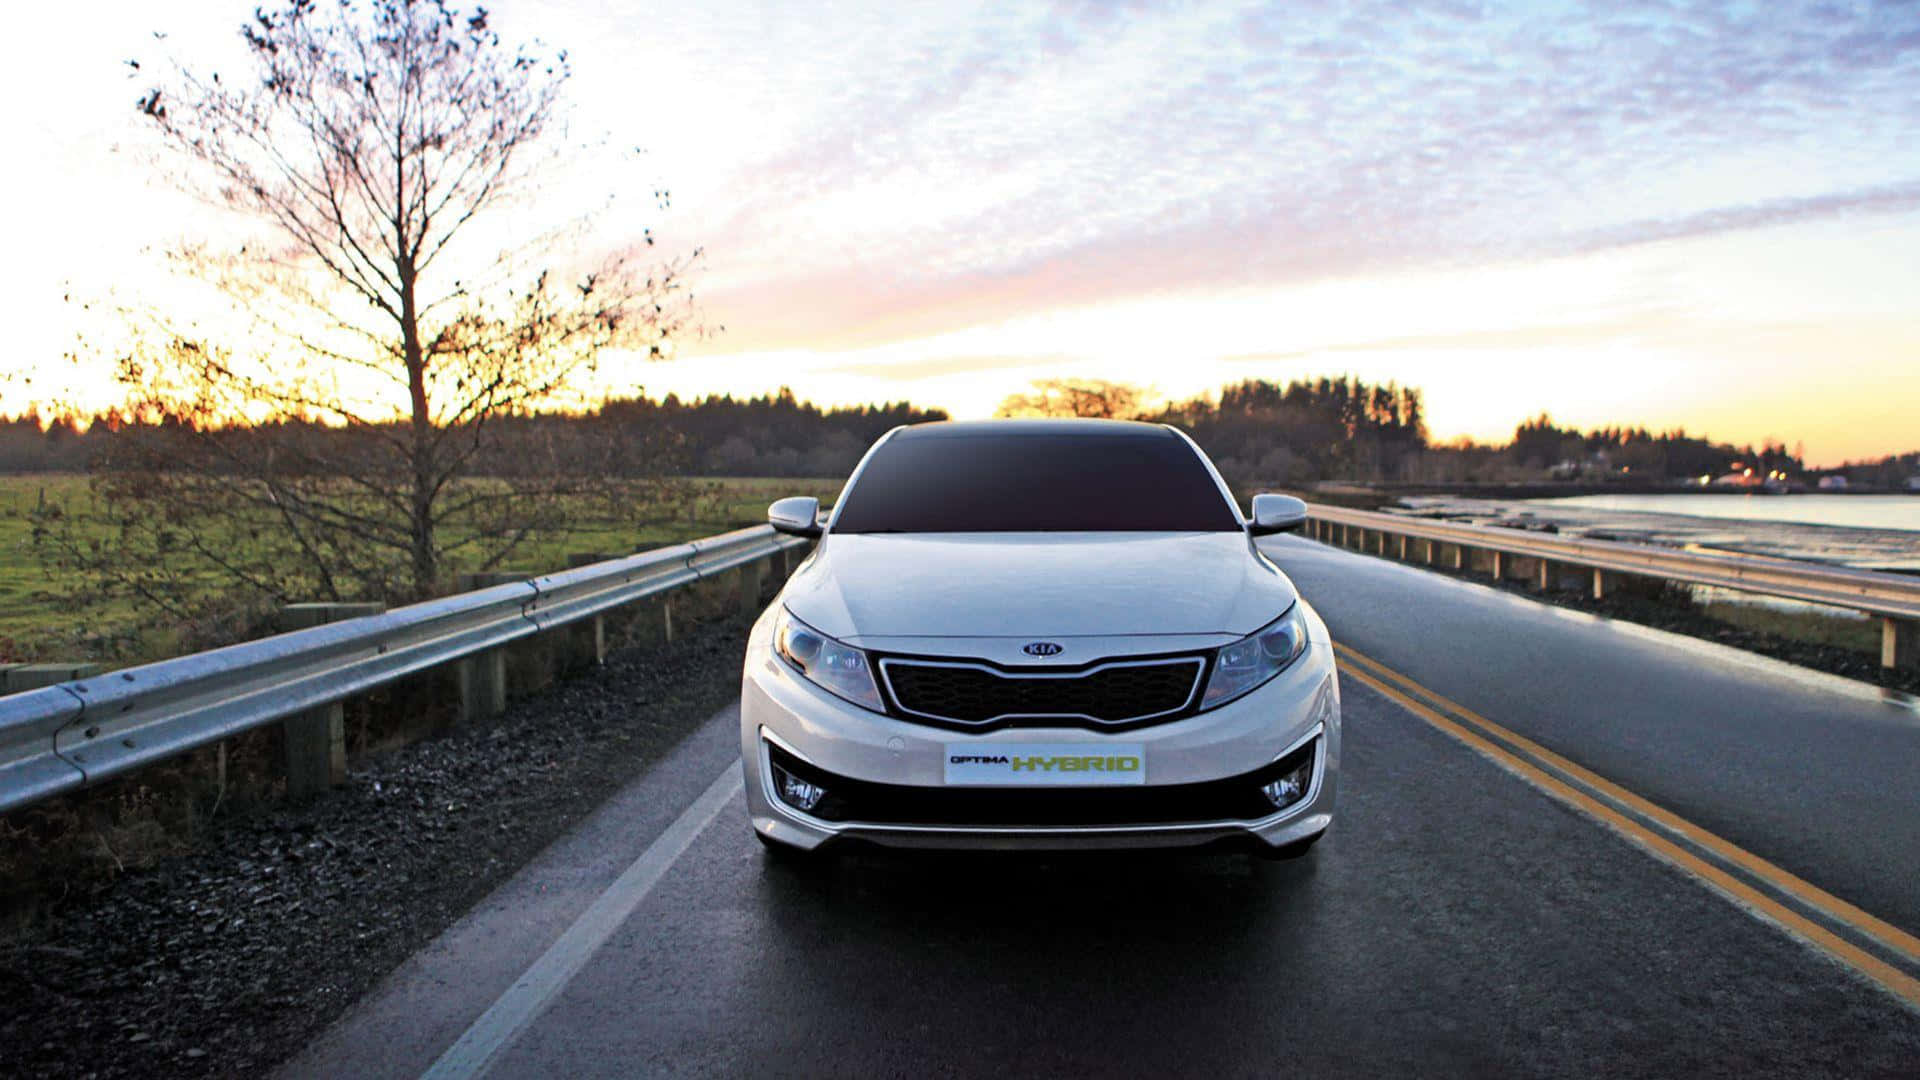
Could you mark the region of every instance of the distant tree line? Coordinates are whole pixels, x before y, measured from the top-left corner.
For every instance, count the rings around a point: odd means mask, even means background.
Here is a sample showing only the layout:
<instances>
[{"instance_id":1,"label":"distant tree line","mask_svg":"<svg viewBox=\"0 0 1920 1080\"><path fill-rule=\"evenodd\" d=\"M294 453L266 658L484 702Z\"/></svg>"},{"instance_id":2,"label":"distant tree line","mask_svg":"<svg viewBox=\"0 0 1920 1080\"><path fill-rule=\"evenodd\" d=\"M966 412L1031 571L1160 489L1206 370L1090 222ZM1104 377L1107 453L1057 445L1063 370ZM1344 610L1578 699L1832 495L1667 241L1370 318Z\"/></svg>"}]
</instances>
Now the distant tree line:
<instances>
[{"instance_id":1,"label":"distant tree line","mask_svg":"<svg viewBox=\"0 0 1920 1080\"><path fill-rule=\"evenodd\" d=\"M1263 380L1248 380L1223 388L1217 399L1200 397L1142 414L1140 418L1174 424L1189 432L1234 483L1297 486L1325 479L1378 480L1402 478L1428 445L1420 390L1391 383L1376 385L1351 377L1292 381L1285 384Z\"/></svg>"},{"instance_id":2,"label":"distant tree line","mask_svg":"<svg viewBox=\"0 0 1920 1080\"><path fill-rule=\"evenodd\" d=\"M43 418L31 409L23 415L13 418L0 418L0 473L67 472L85 472L102 441L97 436L90 439L91 427L83 431L79 422L70 417Z\"/></svg>"},{"instance_id":3,"label":"distant tree line","mask_svg":"<svg viewBox=\"0 0 1920 1080\"><path fill-rule=\"evenodd\" d=\"M1644 427L1608 426L1588 430L1559 426L1545 413L1519 423L1510 442L1488 445L1465 438L1437 444L1428 437L1421 391L1393 383L1375 384L1351 377L1288 381L1248 380L1225 387L1219 393L1153 407L1142 387L1096 379L1049 379L1005 400L999 415L1111 417L1172 423L1188 431L1236 486L1303 486L1322 481L1443 485L1530 483L1554 480L1661 484L1715 477L1749 469L1762 478L1777 472L1810 481L1801 451L1776 440L1740 446L1673 430L1656 433ZM1817 471L1845 473L1854 487L1897 489L1920 470L1920 452Z\"/></svg>"},{"instance_id":4,"label":"distant tree line","mask_svg":"<svg viewBox=\"0 0 1920 1080\"><path fill-rule=\"evenodd\" d=\"M839 477L847 474L870 444L893 426L947 419L945 411L900 403L825 408L798 400L789 388L750 399L719 395L684 401L676 396L620 398L581 413L550 412L495 417L468 471L473 476L511 477L589 472L622 477L695 476ZM45 418L33 412L12 420L0 419L0 473L83 472L99 466L121 471L138 464L130 451L170 432L184 433L184 422L171 417L152 423L112 411L88 418ZM306 448L303 458L328 459L343 456L381 433L369 429L282 419L271 424L194 430L194 435L220 445L219 459L238 460L291 445ZM404 431L404 422L393 421L390 434ZM216 473L223 467L215 460L206 467Z\"/></svg>"},{"instance_id":5,"label":"distant tree line","mask_svg":"<svg viewBox=\"0 0 1920 1080\"><path fill-rule=\"evenodd\" d=\"M1509 458L1527 470L1578 469L1586 473L1609 472L1660 479L1714 477L1749 467L1762 477L1779 471L1795 477L1806 471L1801 453L1774 439L1765 440L1759 448L1716 443L1677 430L1655 434L1646 429L1611 426L1587 431L1559 427L1544 413L1519 425L1508 449Z\"/></svg>"},{"instance_id":6,"label":"distant tree line","mask_svg":"<svg viewBox=\"0 0 1920 1080\"><path fill-rule=\"evenodd\" d=\"M781 388L776 394L742 399L719 395L684 402L671 393L659 401L641 397L611 401L583 419L616 432L660 432L670 451L661 464L672 473L714 476L845 477L872 442L895 426L948 419L946 411L918 407L907 402L826 408L798 400L789 388Z\"/></svg>"},{"instance_id":7,"label":"distant tree line","mask_svg":"<svg viewBox=\"0 0 1920 1080\"><path fill-rule=\"evenodd\" d=\"M1920 478L1920 449L1896 455L1888 455L1879 459L1845 463L1838 468L1826 472L1845 476L1851 487L1891 489L1901 489L1915 478Z\"/></svg>"},{"instance_id":8,"label":"distant tree line","mask_svg":"<svg viewBox=\"0 0 1920 1080\"><path fill-rule=\"evenodd\" d=\"M1189 400L1154 405L1144 388L1099 380L1048 380L1006 400L1001 415L1129 418L1175 424L1193 435L1236 485L1302 486L1322 481L1427 484L1523 483L1559 479L1665 482L1715 477L1741 469L1806 477L1802 455L1776 440L1741 446L1675 431L1616 425L1584 430L1558 425L1546 413L1521 422L1507 444L1430 440L1420 389L1347 377L1288 381L1247 380ZM484 452L473 464L473 475L507 477L591 472L620 477L715 476L841 477L872 442L894 426L946 419L945 411L904 402L821 408L784 389L758 397L620 398L580 413L541 413L496 417ZM113 413L78 421L30 414L0 423L0 472L78 472L108 460L104 452L141 426ZM270 439L256 429L232 428L219 434L240 457L255 440L262 448L286 442L292 426L304 440L337 440L343 453L365 430L283 422ZM1846 475L1855 487L1897 489L1920 470L1920 451L1818 471Z\"/></svg>"}]
</instances>

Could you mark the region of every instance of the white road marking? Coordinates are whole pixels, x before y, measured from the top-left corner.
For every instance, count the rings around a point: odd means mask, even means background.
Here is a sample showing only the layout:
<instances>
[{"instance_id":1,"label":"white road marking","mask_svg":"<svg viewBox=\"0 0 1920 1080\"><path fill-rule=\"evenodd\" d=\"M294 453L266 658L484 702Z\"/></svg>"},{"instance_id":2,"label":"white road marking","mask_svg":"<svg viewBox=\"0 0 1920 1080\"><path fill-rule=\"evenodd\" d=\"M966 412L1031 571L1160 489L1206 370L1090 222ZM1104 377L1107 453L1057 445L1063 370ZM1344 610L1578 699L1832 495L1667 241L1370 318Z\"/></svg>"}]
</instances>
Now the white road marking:
<instances>
[{"instance_id":1,"label":"white road marking","mask_svg":"<svg viewBox=\"0 0 1920 1080\"><path fill-rule=\"evenodd\" d=\"M483 1076L498 1053L529 1026L643 901L698 836L744 787L740 763L737 758L588 908L422 1075L423 1080L449 1080Z\"/></svg>"}]
</instances>

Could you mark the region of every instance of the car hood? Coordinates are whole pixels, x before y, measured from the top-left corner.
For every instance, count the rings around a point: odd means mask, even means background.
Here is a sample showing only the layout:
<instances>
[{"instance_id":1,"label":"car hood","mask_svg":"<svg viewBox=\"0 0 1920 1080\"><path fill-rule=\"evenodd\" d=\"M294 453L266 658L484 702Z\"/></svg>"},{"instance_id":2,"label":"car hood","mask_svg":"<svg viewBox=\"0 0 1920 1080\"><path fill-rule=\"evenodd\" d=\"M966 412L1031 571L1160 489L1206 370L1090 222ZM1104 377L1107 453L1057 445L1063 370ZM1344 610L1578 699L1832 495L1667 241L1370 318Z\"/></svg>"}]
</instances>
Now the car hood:
<instances>
[{"instance_id":1,"label":"car hood","mask_svg":"<svg viewBox=\"0 0 1920 1080\"><path fill-rule=\"evenodd\" d=\"M904 637L967 637L1036 638L1250 634L1276 617L1297 599L1293 583L1251 545L1243 532L1191 533L1062 533L830 534L787 586L784 601L795 616L829 635L860 645Z\"/></svg>"}]
</instances>

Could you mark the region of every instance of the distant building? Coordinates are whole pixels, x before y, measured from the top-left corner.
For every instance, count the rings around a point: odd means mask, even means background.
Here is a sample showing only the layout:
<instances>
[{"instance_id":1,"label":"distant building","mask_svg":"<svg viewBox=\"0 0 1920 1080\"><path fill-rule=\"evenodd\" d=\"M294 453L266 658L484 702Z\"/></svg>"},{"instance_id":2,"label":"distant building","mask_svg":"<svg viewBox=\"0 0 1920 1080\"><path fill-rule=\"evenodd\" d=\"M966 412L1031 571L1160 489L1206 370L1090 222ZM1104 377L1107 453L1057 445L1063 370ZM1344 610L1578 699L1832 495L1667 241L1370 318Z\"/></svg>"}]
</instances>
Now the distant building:
<instances>
[{"instance_id":1,"label":"distant building","mask_svg":"<svg viewBox=\"0 0 1920 1080\"><path fill-rule=\"evenodd\" d=\"M1589 455L1583 460L1575 459L1564 459L1548 468L1548 474L1551 479L1563 481L1585 479L1604 478L1613 472L1610 455L1602 449Z\"/></svg>"},{"instance_id":2,"label":"distant building","mask_svg":"<svg viewBox=\"0 0 1920 1080\"><path fill-rule=\"evenodd\" d=\"M1846 476L1838 474L1834 474L1821 477L1818 482L1818 489L1825 491L1839 491L1846 490L1849 486L1849 482Z\"/></svg>"},{"instance_id":3,"label":"distant building","mask_svg":"<svg viewBox=\"0 0 1920 1080\"><path fill-rule=\"evenodd\" d=\"M1920 476L1915 476L1908 479L1905 484L1905 487L1908 492L1920 493Z\"/></svg>"}]
</instances>

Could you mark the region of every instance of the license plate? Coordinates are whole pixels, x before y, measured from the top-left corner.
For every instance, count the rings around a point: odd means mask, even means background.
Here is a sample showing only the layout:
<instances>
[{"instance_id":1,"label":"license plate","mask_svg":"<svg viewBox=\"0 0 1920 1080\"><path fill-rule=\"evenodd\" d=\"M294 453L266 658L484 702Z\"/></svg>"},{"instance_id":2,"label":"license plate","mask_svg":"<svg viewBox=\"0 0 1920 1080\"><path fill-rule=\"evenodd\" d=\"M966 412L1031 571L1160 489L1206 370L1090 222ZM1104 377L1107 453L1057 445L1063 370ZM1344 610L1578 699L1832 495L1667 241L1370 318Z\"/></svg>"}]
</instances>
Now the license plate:
<instances>
[{"instance_id":1,"label":"license plate","mask_svg":"<svg viewBox=\"0 0 1920 1080\"><path fill-rule=\"evenodd\" d=\"M1145 757L1143 744L948 744L945 748L945 784L959 786L1129 786L1145 784Z\"/></svg>"}]
</instances>

